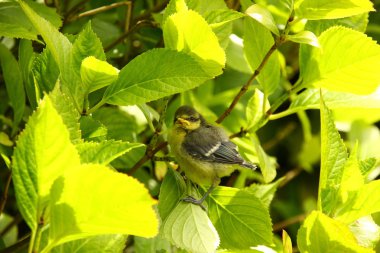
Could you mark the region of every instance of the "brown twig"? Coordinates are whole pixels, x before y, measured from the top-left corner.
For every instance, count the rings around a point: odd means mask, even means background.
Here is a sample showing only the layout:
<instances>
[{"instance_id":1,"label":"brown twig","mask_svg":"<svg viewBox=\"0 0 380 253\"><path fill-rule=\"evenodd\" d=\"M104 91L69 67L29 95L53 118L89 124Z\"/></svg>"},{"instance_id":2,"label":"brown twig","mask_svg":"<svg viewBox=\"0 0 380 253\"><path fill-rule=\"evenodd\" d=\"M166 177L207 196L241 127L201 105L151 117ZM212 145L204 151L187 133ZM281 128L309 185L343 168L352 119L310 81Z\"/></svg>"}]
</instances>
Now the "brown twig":
<instances>
[{"instance_id":1,"label":"brown twig","mask_svg":"<svg viewBox=\"0 0 380 253\"><path fill-rule=\"evenodd\" d=\"M147 18L153 13L162 11L167 5L169 1L167 0L156 5L152 8L135 17L134 20L136 22Z\"/></svg>"},{"instance_id":2,"label":"brown twig","mask_svg":"<svg viewBox=\"0 0 380 253\"><path fill-rule=\"evenodd\" d=\"M283 181L282 181L278 187L280 188L285 186L288 183L294 178L300 174L303 170L301 167L297 167L297 168L291 170L286 173L284 177L285 177Z\"/></svg>"},{"instance_id":3,"label":"brown twig","mask_svg":"<svg viewBox=\"0 0 380 253\"><path fill-rule=\"evenodd\" d=\"M277 223L273 225L273 231L275 232L283 229L289 226L290 225L303 221L306 217L308 215L304 214L300 214L300 215L295 216L283 221Z\"/></svg>"},{"instance_id":4,"label":"brown twig","mask_svg":"<svg viewBox=\"0 0 380 253\"><path fill-rule=\"evenodd\" d=\"M260 73L263 68L268 61L270 57L278 47L279 43L275 42L265 55L262 61L258 67L254 72L247 82L245 83L230 105L227 110L224 111L216 121L216 123L220 124L232 111L242 96L246 93L248 89L251 84Z\"/></svg>"},{"instance_id":5,"label":"brown twig","mask_svg":"<svg viewBox=\"0 0 380 253\"><path fill-rule=\"evenodd\" d=\"M12 176L12 172L10 171L8 175L4 189L4 191L1 199L0 208L0 215L1 215L5 207L6 202L8 197L8 192L10 185Z\"/></svg>"},{"instance_id":6,"label":"brown twig","mask_svg":"<svg viewBox=\"0 0 380 253\"><path fill-rule=\"evenodd\" d=\"M229 136L229 139L232 139L237 137L240 138L245 136L248 132L247 130L242 127L241 127L240 131Z\"/></svg>"},{"instance_id":7,"label":"brown twig","mask_svg":"<svg viewBox=\"0 0 380 253\"><path fill-rule=\"evenodd\" d=\"M151 21L147 20L142 20L140 21L139 21L130 29L123 34L113 42L108 45L105 47L104 48L105 52L109 51L110 50L118 44L122 42L139 28L145 26L152 26L156 25Z\"/></svg>"},{"instance_id":8,"label":"brown twig","mask_svg":"<svg viewBox=\"0 0 380 253\"><path fill-rule=\"evenodd\" d=\"M165 141L158 144L156 148L149 151L147 148L147 151L143 157L126 173L129 175L131 175L135 173L137 169L138 169L146 162L153 158L156 153L164 148L169 144Z\"/></svg>"}]
</instances>

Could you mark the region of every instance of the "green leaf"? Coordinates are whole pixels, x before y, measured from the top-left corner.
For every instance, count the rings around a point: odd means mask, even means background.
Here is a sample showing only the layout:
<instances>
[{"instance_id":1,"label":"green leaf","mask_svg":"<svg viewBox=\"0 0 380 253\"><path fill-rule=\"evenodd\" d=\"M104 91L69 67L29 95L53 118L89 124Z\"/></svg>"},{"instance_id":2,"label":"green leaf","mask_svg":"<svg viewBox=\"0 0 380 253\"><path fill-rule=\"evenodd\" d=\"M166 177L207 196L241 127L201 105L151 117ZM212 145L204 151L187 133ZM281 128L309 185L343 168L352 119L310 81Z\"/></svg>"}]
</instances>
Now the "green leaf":
<instances>
[{"instance_id":1,"label":"green leaf","mask_svg":"<svg viewBox=\"0 0 380 253\"><path fill-rule=\"evenodd\" d=\"M295 13L299 18L303 18L311 20L326 19L333 19L346 17L355 15L375 10L371 1L367 0L348 0L350 1L342 0L331 1L327 0L321 0L317 1L313 0L302 0L296 2L295 9Z\"/></svg>"},{"instance_id":2,"label":"green leaf","mask_svg":"<svg viewBox=\"0 0 380 253\"><path fill-rule=\"evenodd\" d=\"M44 51L35 58L33 64L32 69L35 85L39 87L40 93L46 92L47 93L53 90L56 84L59 77L60 72L58 67L49 49L44 49Z\"/></svg>"},{"instance_id":3,"label":"green leaf","mask_svg":"<svg viewBox=\"0 0 380 253\"><path fill-rule=\"evenodd\" d=\"M375 180L361 187L356 193L355 199L351 201L348 210L344 210L344 212L339 213L336 219L348 224L352 222L361 217L369 215L380 211L380 180Z\"/></svg>"},{"instance_id":4,"label":"green leaf","mask_svg":"<svg viewBox=\"0 0 380 253\"><path fill-rule=\"evenodd\" d=\"M49 95L54 107L62 118L63 122L66 126L68 130L70 135L70 139L73 144L77 144L82 142L81 135L80 127L78 122L80 117L80 115L67 95L62 93L58 84L53 91Z\"/></svg>"},{"instance_id":5,"label":"green leaf","mask_svg":"<svg viewBox=\"0 0 380 253\"><path fill-rule=\"evenodd\" d=\"M31 41L24 39L20 40L19 49L19 54L18 56L20 69L22 76L25 89L28 100L30 105L33 110L36 109L37 105L37 99L36 92L37 92L35 88L32 74L32 70L33 64L35 57L35 53L33 52L32 41Z\"/></svg>"},{"instance_id":6,"label":"green leaf","mask_svg":"<svg viewBox=\"0 0 380 253\"><path fill-rule=\"evenodd\" d=\"M371 248L375 248L378 243L380 239L380 226L377 225L371 216L366 216L357 220L348 226L354 235L358 242L358 244L364 247Z\"/></svg>"},{"instance_id":7,"label":"green leaf","mask_svg":"<svg viewBox=\"0 0 380 253\"><path fill-rule=\"evenodd\" d=\"M246 190L254 195L258 198L260 199L260 200L267 209L269 209L271 203L276 191L283 181L284 181L285 177L281 177L273 183L267 184L253 184L246 188L244 189Z\"/></svg>"},{"instance_id":8,"label":"green leaf","mask_svg":"<svg viewBox=\"0 0 380 253\"><path fill-rule=\"evenodd\" d=\"M257 69L263 60L265 56L270 49L275 43L272 35L269 30L256 21L246 17L244 24L244 53L250 66L253 71ZM272 93L278 88L280 80L280 65L277 51L275 51L270 57L258 76L257 79L264 93L268 96Z\"/></svg>"},{"instance_id":9,"label":"green leaf","mask_svg":"<svg viewBox=\"0 0 380 253\"><path fill-rule=\"evenodd\" d=\"M99 60L92 56L89 56L83 60L80 69L80 73L84 88L88 92L92 92L102 88L108 86L117 79L119 70L111 65L105 61Z\"/></svg>"},{"instance_id":10,"label":"green leaf","mask_svg":"<svg viewBox=\"0 0 380 253\"><path fill-rule=\"evenodd\" d=\"M274 34L278 36L280 35L279 31L272 15L269 10L257 4L255 4L251 6L245 11L247 15L254 19L268 29Z\"/></svg>"},{"instance_id":11,"label":"green leaf","mask_svg":"<svg viewBox=\"0 0 380 253\"><path fill-rule=\"evenodd\" d=\"M253 246L260 245L270 245L272 242L272 228L271 221L268 210L261 202L261 201L252 194L244 190L240 190L235 188L223 187L217 187L211 194L208 200L209 216L219 234L222 248L243 249L247 249Z\"/></svg>"},{"instance_id":12,"label":"green leaf","mask_svg":"<svg viewBox=\"0 0 380 253\"><path fill-rule=\"evenodd\" d=\"M80 163L79 156L75 148L71 143L69 137L69 133L60 116L55 109L49 96L45 96L44 100L40 104L38 109L30 118L24 130L19 136L14 153L13 159L13 178L18 205L21 213L27 223L32 230L35 230L46 207L46 202L51 186L56 178L66 170L76 166Z\"/></svg>"},{"instance_id":13,"label":"green leaf","mask_svg":"<svg viewBox=\"0 0 380 253\"><path fill-rule=\"evenodd\" d=\"M118 79L107 88L103 98L107 103L121 105L128 105L144 103L191 89L198 86L211 77L204 72L199 63L187 54L166 49L155 49L144 53L135 58L120 71ZM144 66L143 70L140 66Z\"/></svg>"},{"instance_id":14,"label":"green leaf","mask_svg":"<svg viewBox=\"0 0 380 253\"><path fill-rule=\"evenodd\" d=\"M318 39L315 34L309 31L302 31L298 33L293 35L287 35L286 38L291 41L298 43L307 44L315 47L319 47L320 46L318 40Z\"/></svg>"},{"instance_id":15,"label":"green leaf","mask_svg":"<svg viewBox=\"0 0 380 253\"><path fill-rule=\"evenodd\" d=\"M53 253L63 253L67 252L84 253L108 253L123 252L126 243L127 237L126 235L117 234L115 235L104 235L94 236L83 239L68 242L53 248L51 251Z\"/></svg>"},{"instance_id":16,"label":"green leaf","mask_svg":"<svg viewBox=\"0 0 380 253\"><path fill-rule=\"evenodd\" d=\"M321 157L320 178L318 194L318 210L329 215L333 212L338 200L338 194L335 186L341 184L344 167L347 159L347 153L346 148L335 126L332 113L326 106L322 99L321 100L321 148Z\"/></svg>"},{"instance_id":17,"label":"green leaf","mask_svg":"<svg viewBox=\"0 0 380 253\"><path fill-rule=\"evenodd\" d=\"M283 252L286 253L292 253L293 251L292 246L292 242L290 237L286 231L284 230L282 230L282 234L283 248Z\"/></svg>"},{"instance_id":18,"label":"green leaf","mask_svg":"<svg viewBox=\"0 0 380 253\"><path fill-rule=\"evenodd\" d=\"M107 127L99 121L90 116L82 116L80 119L80 129L82 134L82 138L86 141L102 141L106 139L108 131Z\"/></svg>"},{"instance_id":19,"label":"green leaf","mask_svg":"<svg viewBox=\"0 0 380 253\"><path fill-rule=\"evenodd\" d=\"M134 251L137 253L144 253L165 252L172 252L172 247L170 243L166 240L159 234L159 235L153 238L144 238L135 236L134 239Z\"/></svg>"},{"instance_id":20,"label":"green leaf","mask_svg":"<svg viewBox=\"0 0 380 253\"><path fill-rule=\"evenodd\" d=\"M376 164L377 162L375 158L368 158L360 162L360 168L362 175L366 178L367 178L369 173L376 167Z\"/></svg>"},{"instance_id":21,"label":"green leaf","mask_svg":"<svg viewBox=\"0 0 380 253\"><path fill-rule=\"evenodd\" d=\"M94 235L117 234L128 234L149 237L156 236L158 229L158 221L155 212L152 207L155 203L143 185L135 179L124 174L113 171L103 165L90 164L86 165L82 165L68 171L56 180L51 190L51 199L52 203L51 212L51 220L49 244L46 250L53 246L69 241Z\"/></svg>"},{"instance_id":22,"label":"green leaf","mask_svg":"<svg viewBox=\"0 0 380 253\"><path fill-rule=\"evenodd\" d=\"M250 131L254 132L267 122L264 122L266 121L261 122L265 115L266 111L264 108L269 109L270 105L268 100L266 99L264 95L259 89L255 89L254 91L254 95L249 99L246 109L247 128Z\"/></svg>"},{"instance_id":23,"label":"green leaf","mask_svg":"<svg viewBox=\"0 0 380 253\"><path fill-rule=\"evenodd\" d=\"M271 159L271 157L265 152L260 144L259 140L256 138L252 137L251 140L253 142L256 151L260 166L259 165L262 174L263 176L264 182L268 183L272 181L273 181L276 176L276 162Z\"/></svg>"},{"instance_id":24,"label":"green leaf","mask_svg":"<svg viewBox=\"0 0 380 253\"><path fill-rule=\"evenodd\" d=\"M14 134L17 129L17 125L21 122L24 112L25 108L25 94L22 75L19 65L17 61L10 51L6 48L4 44L0 43L0 60L1 64L2 72L6 87L8 96L13 109L14 114L13 131Z\"/></svg>"},{"instance_id":25,"label":"green leaf","mask_svg":"<svg viewBox=\"0 0 380 253\"><path fill-rule=\"evenodd\" d=\"M2 1L0 4L0 35L3 36L13 38L23 38L27 39L36 40L37 38L37 32L27 18L20 7L19 3L14 1L10 2ZM44 4L42 4L30 1L27 1L28 5L37 12L44 18L48 20L57 28L62 25L61 19L54 9L48 7Z\"/></svg>"},{"instance_id":26,"label":"green leaf","mask_svg":"<svg viewBox=\"0 0 380 253\"><path fill-rule=\"evenodd\" d=\"M317 20L308 20L305 26L305 30L307 30L312 32L317 36L318 36L323 32L329 28L335 26L342 26L353 29L360 32L361 32L365 33L368 22L368 13L365 13L361 14L349 17L337 19Z\"/></svg>"},{"instance_id":27,"label":"green leaf","mask_svg":"<svg viewBox=\"0 0 380 253\"><path fill-rule=\"evenodd\" d=\"M159 199L158 208L161 219L165 220L176 206L180 199L183 195L186 189L186 186L182 176L177 172L173 170L169 169L161 185Z\"/></svg>"},{"instance_id":28,"label":"green leaf","mask_svg":"<svg viewBox=\"0 0 380 253\"><path fill-rule=\"evenodd\" d=\"M169 17L177 12L186 11L188 10L188 7L185 0L170 0L166 7L163 15L162 24L164 24L168 18Z\"/></svg>"},{"instance_id":29,"label":"green leaf","mask_svg":"<svg viewBox=\"0 0 380 253\"><path fill-rule=\"evenodd\" d=\"M330 91L326 90L322 90L323 99L328 107L331 109L342 108L360 108L364 109L367 108L380 109L380 93L373 93L369 95L358 95L350 93ZM292 102L288 110L295 112L300 110L313 109L319 109L320 105L320 91L317 89L307 89L296 97Z\"/></svg>"},{"instance_id":30,"label":"green leaf","mask_svg":"<svg viewBox=\"0 0 380 253\"><path fill-rule=\"evenodd\" d=\"M253 73L249 65L245 56L244 57L243 44L243 39L242 39L234 34L229 35L229 41L228 45L226 49L227 62L227 66L228 66L233 69L243 73L250 74L250 75Z\"/></svg>"},{"instance_id":31,"label":"green leaf","mask_svg":"<svg viewBox=\"0 0 380 253\"><path fill-rule=\"evenodd\" d=\"M106 165L110 163L111 161L137 147L143 146L143 144L137 143L132 143L117 141L109 140L111 141L95 142L85 142L77 145L76 147L78 151L81 158L81 163L93 163Z\"/></svg>"},{"instance_id":32,"label":"green leaf","mask_svg":"<svg viewBox=\"0 0 380 253\"><path fill-rule=\"evenodd\" d=\"M309 86L322 87L334 91L348 92L356 94L369 94L375 91L380 82L380 76L376 70L377 70L380 59L380 46L375 42L362 33L343 27L332 27L321 34L319 41L321 47L312 49L307 61L301 61L301 74L304 84Z\"/></svg>"},{"instance_id":33,"label":"green leaf","mask_svg":"<svg viewBox=\"0 0 380 253\"><path fill-rule=\"evenodd\" d=\"M164 237L170 241L176 246L195 253L210 253L215 251L219 244L219 238L218 234L206 213L198 206L188 203L180 201L164 222L161 229Z\"/></svg>"},{"instance_id":34,"label":"green leaf","mask_svg":"<svg viewBox=\"0 0 380 253\"><path fill-rule=\"evenodd\" d=\"M228 23L241 18L245 16L243 13L239 12L229 9L219 9L208 12L205 18L210 27L214 29L222 26Z\"/></svg>"},{"instance_id":35,"label":"green leaf","mask_svg":"<svg viewBox=\"0 0 380 253\"><path fill-rule=\"evenodd\" d=\"M132 142L136 142L136 136L137 126L135 117L116 107L103 107L93 113L93 118L105 126L101 127L107 131L107 138L112 139ZM96 128L100 128L97 125Z\"/></svg>"},{"instance_id":36,"label":"green leaf","mask_svg":"<svg viewBox=\"0 0 380 253\"><path fill-rule=\"evenodd\" d=\"M201 15L194 11L189 10L179 12L172 15L167 19L163 27L163 31L165 46L170 49L176 50L180 52L184 52L194 57L204 70L211 78L221 74L226 61L225 54L219 44L218 39L206 21Z\"/></svg>"},{"instance_id":37,"label":"green leaf","mask_svg":"<svg viewBox=\"0 0 380 253\"><path fill-rule=\"evenodd\" d=\"M61 73L60 78L62 82L62 88L65 93L70 96L77 110L80 112L82 111L83 99L83 90L81 87L79 74L75 70L73 67L72 54L72 45L68 39L62 34L50 23L44 19L40 16L23 1L19 1L21 7L28 18L38 32L42 37L46 43L47 47L51 52L59 68Z\"/></svg>"},{"instance_id":38,"label":"green leaf","mask_svg":"<svg viewBox=\"0 0 380 253\"><path fill-rule=\"evenodd\" d=\"M72 61L73 68L79 73L81 66L83 60L88 57L92 56L100 60L105 61L106 59L105 53L104 53L101 41L93 31L91 27L91 21L89 21L84 27L79 34L73 45L72 52L72 57L73 57Z\"/></svg>"},{"instance_id":39,"label":"green leaf","mask_svg":"<svg viewBox=\"0 0 380 253\"><path fill-rule=\"evenodd\" d=\"M349 229L348 226L325 215L318 211L313 211L306 219L298 232L297 239L298 246L301 252L326 253L344 252L349 253L367 253L374 252L373 250L359 246L355 238Z\"/></svg>"}]
</instances>

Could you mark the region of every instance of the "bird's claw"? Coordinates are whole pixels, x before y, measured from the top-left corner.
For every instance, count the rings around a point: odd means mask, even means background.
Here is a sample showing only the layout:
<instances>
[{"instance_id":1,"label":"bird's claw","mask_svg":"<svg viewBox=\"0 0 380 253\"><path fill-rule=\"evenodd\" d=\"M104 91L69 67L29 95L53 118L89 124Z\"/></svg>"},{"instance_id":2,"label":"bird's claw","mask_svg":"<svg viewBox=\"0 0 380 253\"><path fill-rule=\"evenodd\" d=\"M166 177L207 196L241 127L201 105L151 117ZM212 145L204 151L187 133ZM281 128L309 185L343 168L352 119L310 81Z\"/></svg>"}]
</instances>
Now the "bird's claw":
<instances>
[{"instance_id":1,"label":"bird's claw","mask_svg":"<svg viewBox=\"0 0 380 253\"><path fill-rule=\"evenodd\" d=\"M196 205L200 206L205 212L206 210L206 209L204 205L202 205L203 200L201 199L199 199L199 200L191 196L188 196L184 198L183 197L182 201Z\"/></svg>"}]
</instances>

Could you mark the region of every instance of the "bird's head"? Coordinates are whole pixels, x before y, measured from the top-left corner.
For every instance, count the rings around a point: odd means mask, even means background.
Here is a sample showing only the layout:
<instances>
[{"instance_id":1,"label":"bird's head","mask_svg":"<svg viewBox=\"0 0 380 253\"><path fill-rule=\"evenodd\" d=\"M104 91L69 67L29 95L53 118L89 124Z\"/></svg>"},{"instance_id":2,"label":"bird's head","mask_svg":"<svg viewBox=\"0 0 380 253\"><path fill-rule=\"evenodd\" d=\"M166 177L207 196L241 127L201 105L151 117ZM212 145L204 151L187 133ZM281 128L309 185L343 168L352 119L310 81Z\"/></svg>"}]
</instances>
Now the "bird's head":
<instances>
[{"instance_id":1,"label":"bird's head","mask_svg":"<svg viewBox=\"0 0 380 253\"><path fill-rule=\"evenodd\" d=\"M187 131L192 131L198 129L201 125L205 123L205 121L201 114L199 114L196 110L189 106L182 106L177 109L177 110L175 114L174 121L174 125Z\"/></svg>"}]
</instances>

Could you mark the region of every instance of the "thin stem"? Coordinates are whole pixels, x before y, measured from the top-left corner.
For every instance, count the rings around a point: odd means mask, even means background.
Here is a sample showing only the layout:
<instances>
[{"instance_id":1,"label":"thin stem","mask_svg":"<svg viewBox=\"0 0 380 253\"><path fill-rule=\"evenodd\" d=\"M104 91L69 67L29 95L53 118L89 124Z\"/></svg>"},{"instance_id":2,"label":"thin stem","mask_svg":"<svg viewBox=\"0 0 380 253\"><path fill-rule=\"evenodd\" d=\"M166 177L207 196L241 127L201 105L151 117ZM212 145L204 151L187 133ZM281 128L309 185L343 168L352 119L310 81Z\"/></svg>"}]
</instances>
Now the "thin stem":
<instances>
[{"instance_id":1,"label":"thin stem","mask_svg":"<svg viewBox=\"0 0 380 253\"><path fill-rule=\"evenodd\" d=\"M142 20L147 18L153 13L162 11L167 5L169 1L167 0L158 4L152 8L144 12L138 16L133 19L136 21Z\"/></svg>"},{"instance_id":2,"label":"thin stem","mask_svg":"<svg viewBox=\"0 0 380 253\"><path fill-rule=\"evenodd\" d=\"M275 232L283 229L289 226L290 225L303 221L306 217L308 215L304 214L300 214L300 215L295 216L288 219L284 221L282 221L273 225L273 231Z\"/></svg>"},{"instance_id":3,"label":"thin stem","mask_svg":"<svg viewBox=\"0 0 380 253\"><path fill-rule=\"evenodd\" d=\"M254 72L250 78L248 80L243 86L230 105L227 110L224 111L216 121L216 123L220 124L232 111L240 99L247 91L249 87L255 79L260 73L263 68L268 61L270 57L277 48L279 44L275 43L274 43L270 49L268 51L264 57L262 61L258 67Z\"/></svg>"},{"instance_id":4,"label":"thin stem","mask_svg":"<svg viewBox=\"0 0 380 253\"><path fill-rule=\"evenodd\" d=\"M135 32L138 28L146 26L151 26L155 24L152 21L148 20L140 20L142 21L138 21L132 28L128 30L118 38L114 41L105 47L104 48L105 52L109 51L110 50L118 44L125 40L128 37Z\"/></svg>"},{"instance_id":5,"label":"thin stem","mask_svg":"<svg viewBox=\"0 0 380 253\"><path fill-rule=\"evenodd\" d=\"M70 19L70 21L74 21L78 19L83 17L92 16L109 10L120 7L121 6L127 6L129 9L132 4L130 1L125 1L123 2L118 2L96 8L79 14L76 16Z\"/></svg>"},{"instance_id":6,"label":"thin stem","mask_svg":"<svg viewBox=\"0 0 380 253\"><path fill-rule=\"evenodd\" d=\"M86 114L91 114L98 109L103 105L105 104L105 102L103 99L100 101L94 106L87 111Z\"/></svg>"},{"instance_id":7,"label":"thin stem","mask_svg":"<svg viewBox=\"0 0 380 253\"><path fill-rule=\"evenodd\" d=\"M158 144L157 147L149 152L148 153L148 148L147 151L143 157L126 173L129 175L130 175L134 174L137 170L138 169L146 162L153 158L155 154L167 146L169 144L166 142L162 142Z\"/></svg>"},{"instance_id":8,"label":"thin stem","mask_svg":"<svg viewBox=\"0 0 380 253\"><path fill-rule=\"evenodd\" d=\"M12 177L12 172L10 171L7 178L5 185L3 194L1 199L0 208L0 215L1 215L5 207L6 202L8 197L8 193Z\"/></svg>"}]
</instances>

